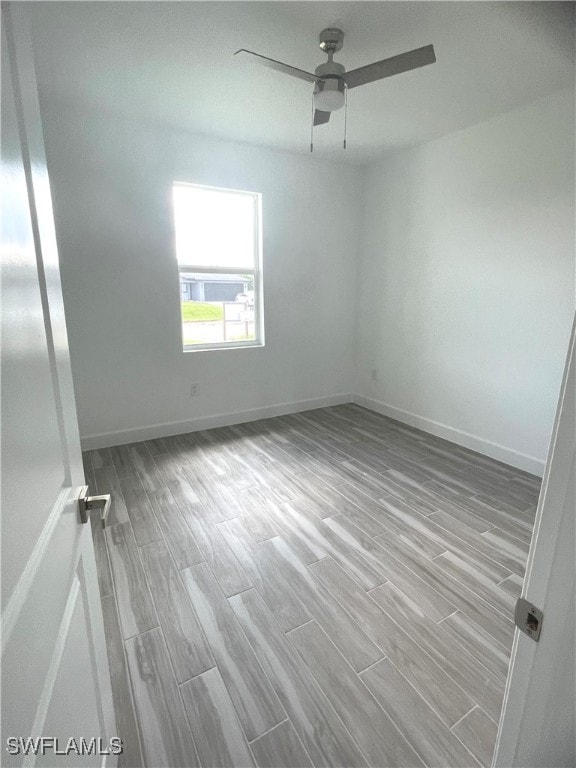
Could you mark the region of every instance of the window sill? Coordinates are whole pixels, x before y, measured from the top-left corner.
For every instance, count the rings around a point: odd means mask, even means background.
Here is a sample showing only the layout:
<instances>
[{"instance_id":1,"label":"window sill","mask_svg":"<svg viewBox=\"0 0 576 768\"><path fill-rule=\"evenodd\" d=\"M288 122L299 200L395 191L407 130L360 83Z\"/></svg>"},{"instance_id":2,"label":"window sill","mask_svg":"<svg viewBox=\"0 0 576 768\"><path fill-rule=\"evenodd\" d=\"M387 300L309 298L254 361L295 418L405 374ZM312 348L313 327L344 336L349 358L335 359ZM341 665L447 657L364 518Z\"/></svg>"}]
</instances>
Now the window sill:
<instances>
[{"instance_id":1,"label":"window sill","mask_svg":"<svg viewBox=\"0 0 576 768\"><path fill-rule=\"evenodd\" d=\"M259 348L263 348L265 345L263 341L251 341L249 342L236 342L202 345L202 344L186 346L183 347L183 353L212 351L250 349Z\"/></svg>"}]
</instances>

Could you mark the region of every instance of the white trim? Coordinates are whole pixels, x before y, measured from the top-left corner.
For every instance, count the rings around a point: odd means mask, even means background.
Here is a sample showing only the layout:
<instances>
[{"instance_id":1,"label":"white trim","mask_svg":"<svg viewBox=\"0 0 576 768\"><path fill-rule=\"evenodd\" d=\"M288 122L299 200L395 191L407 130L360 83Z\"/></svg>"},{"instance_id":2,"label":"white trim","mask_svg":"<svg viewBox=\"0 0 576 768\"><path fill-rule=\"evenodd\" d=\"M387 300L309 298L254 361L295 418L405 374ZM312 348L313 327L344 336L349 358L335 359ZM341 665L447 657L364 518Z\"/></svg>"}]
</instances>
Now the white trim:
<instances>
[{"instance_id":1,"label":"white trim","mask_svg":"<svg viewBox=\"0 0 576 768\"><path fill-rule=\"evenodd\" d=\"M90 450L174 435L217 427L226 426L277 416L352 402L401 422L522 470L541 477L544 471L545 461L477 436L364 396L356 394L342 394L319 398L284 403L181 421L149 425L143 427L85 436L81 439L82 450Z\"/></svg>"},{"instance_id":2,"label":"white trim","mask_svg":"<svg viewBox=\"0 0 576 768\"><path fill-rule=\"evenodd\" d=\"M235 412L196 418L189 420L149 425L143 427L85 436L81 438L82 450L91 450L129 443L187 433L200 430L237 424L283 415L348 403L352 402L352 396L348 394L339 394L326 397L283 403Z\"/></svg>"},{"instance_id":3,"label":"white trim","mask_svg":"<svg viewBox=\"0 0 576 768\"><path fill-rule=\"evenodd\" d=\"M195 182L179 181L175 180L172 182L173 186L192 187L206 190L230 193L242 195L258 195L262 193L249 190L244 190L224 187L220 187L209 185L199 184Z\"/></svg>"},{"instance_id":4,"label":"white trim","mask_svg":"<svg viewBox=\"0 0 576 768\"><path fill-rule=\"evenodd\" d=\"M522 453L516 450L433 420L362 395L352 395L352 401L359 405L391 418L447 440L532 474L542 477L545 465L545 460Z\"/></svg>"},{"instance_id":5,"label":"white trim","mask_svg":"<svg viewBox=\"0 0 576 768\"><path fill-rule=\"evenodd\" d=\"M196 344L183 346L183 353L207 351L246 348L263 348L265 345L263 341L248 340L250 341L238 341L218 342L203 344Z\"/></svg>"},{"instance_id":6,"label":"white trim","mask_svg":"<svg viewBox=\"0 0 576 768\"><path fill-rule=\"evenodd\" d=\"M255 274L258 270L254 265L246 267L220 267L185 264L178 263L179 271L180 273L201 274L211 274L220 275L224 274L243 275L247 273Z\"/></svg>"}]
</instances>

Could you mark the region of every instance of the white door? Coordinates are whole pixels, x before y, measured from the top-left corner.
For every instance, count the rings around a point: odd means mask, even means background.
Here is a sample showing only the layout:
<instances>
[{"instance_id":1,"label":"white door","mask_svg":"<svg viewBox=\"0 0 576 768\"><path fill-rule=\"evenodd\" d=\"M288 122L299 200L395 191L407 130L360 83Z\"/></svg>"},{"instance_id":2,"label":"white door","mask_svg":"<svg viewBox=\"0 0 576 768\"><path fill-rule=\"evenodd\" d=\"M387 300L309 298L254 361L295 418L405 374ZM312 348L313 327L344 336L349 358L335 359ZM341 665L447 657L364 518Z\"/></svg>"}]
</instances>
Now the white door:
<instances>
[{"instance_id":1,"label":"white door","mask_svg":"<svg viewBox=\"0 0 576 768\"><path fill-rule=\"evenodd\" d=\"M576 764L576 657L575 628L576 532L575 528L576 508L575 445L576 433L575 325L572 331L560 398L536 517L535 530L530 550L522 596L544 612L539 643L517 630L512 651L511 664L493 765L498 768L574 768Z\"/></svg>"},{"instance_id":2,"label":"white door","mask_svg":"<svg viewBox=\"0 0 576 768\"><path fill-rule=\"evenodd\" d=\"M118 758L103 756L115 728L103 626L90 527L79 522L77 497L84 480L60 285L59 268L31 45L27 30L25 8L18 3L2 4L2 51L1 132L2 174L2 311L1 369L2 383L2 497L1 671L2 675L2 736L0 765L84 766L115 765ZM28 754L23 754L21 739L45 737L43 742L28 743ZM77 753L83 750L93 753L81 758Z\"/></svg>"}]
</instances>

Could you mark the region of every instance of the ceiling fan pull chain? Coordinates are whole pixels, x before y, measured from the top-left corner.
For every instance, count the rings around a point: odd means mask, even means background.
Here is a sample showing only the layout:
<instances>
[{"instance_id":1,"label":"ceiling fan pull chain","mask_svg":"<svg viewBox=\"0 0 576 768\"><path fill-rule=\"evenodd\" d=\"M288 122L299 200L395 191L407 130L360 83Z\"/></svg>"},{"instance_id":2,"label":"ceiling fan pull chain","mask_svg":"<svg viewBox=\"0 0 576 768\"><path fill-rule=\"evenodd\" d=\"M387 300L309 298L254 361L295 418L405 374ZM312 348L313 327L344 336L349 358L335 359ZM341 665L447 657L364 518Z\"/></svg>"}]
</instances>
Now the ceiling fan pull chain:
<instances>
[{"instance_id":1,"label":"ceiling fan pull chain","mask_svg":"<svg viewBox=\"0 0 576 768\"><path fill-rule=\"evenodd\" d=\"M344 93L345 97L345 103L344 107L345 111L344 126L344 134L343 149L345 150L347 146L347 95L348 87L345 83Z\"/></svg>"},{"instance_id":2,"label":"ceiling fan pull chain","mask_svg":"<svg viewBox=\"0 0 576 768\"><path fill-rule=\"evenodd\" d=\"M314 94L312 94L312 101L311 122L311 130L310 149L311 154L313 151L313 141L314 119L315 109L314 98Z\"/></svg>"}]
</instances>

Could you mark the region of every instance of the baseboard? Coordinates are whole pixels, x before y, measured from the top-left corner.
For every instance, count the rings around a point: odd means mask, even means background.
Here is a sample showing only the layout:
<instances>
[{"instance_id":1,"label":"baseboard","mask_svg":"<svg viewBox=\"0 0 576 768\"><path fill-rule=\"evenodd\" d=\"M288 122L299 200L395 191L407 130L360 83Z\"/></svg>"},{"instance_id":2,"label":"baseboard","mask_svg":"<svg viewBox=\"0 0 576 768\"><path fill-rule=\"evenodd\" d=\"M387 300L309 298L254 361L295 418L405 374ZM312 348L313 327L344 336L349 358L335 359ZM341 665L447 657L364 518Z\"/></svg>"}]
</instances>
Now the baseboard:
<instances>
[{"instance_id":1,"label":"baseboard","mask_svg":"<svg viewBox=\"0 0 576 768\"><path fill-rule=\"evenodd\" d=\"M522 470L541 477L544 471L545 461L424 417L358 394L341 394L326 397L278 404L274 405L162 424L155 424L137 428L84 436L81 440L82 450L91 450L180 434L206 429L233 425L257 420L352 402L371 410L507 464Z\"/></svg>"},{"instance_id":2,"label":"baseboard","mask_svg":"<svg viewBox=\"0 0 576 768\"><path fill-rule=\"evenodd\" d=\"M362 395L352 395L352 401L361 406L434 435L532 474L542 477L544 472L545 461L452 427L433 420L395 407Z\"/></svg>"},{"instance_id":3,"label":"baseboard","mask_svg":"<svg viewBox=\"0 0 576 768\"><path fill-rule=\"evenodd\" d=\"M230 413L220 414L180 421L161 424L155 424L137 428L84 436L80 439L82 450L91 450L175 435L218 427L228 426L257 420L352 402L352 397L349 393L325 397L284 403L256 408Z\"/></svg>"}]
</instances>

